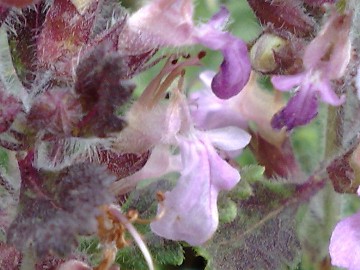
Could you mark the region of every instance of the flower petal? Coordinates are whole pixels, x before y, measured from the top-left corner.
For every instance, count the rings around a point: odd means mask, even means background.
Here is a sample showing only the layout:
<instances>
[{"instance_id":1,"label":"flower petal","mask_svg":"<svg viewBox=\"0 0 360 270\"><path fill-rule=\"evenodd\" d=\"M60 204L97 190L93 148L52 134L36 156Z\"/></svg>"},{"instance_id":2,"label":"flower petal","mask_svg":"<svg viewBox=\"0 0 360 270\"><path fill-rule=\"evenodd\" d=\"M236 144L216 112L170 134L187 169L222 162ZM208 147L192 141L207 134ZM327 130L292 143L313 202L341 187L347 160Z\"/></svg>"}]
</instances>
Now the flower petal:
<instances>
[{"instance_id":1,"label":"flower petal","mask_svg":"<svg viewBox=\"0 0 360 270\"><path fill-rule=\"evenodd\" d=\"M194 28L192 20L193 10L193 5L192 0L154 0L147 4L132 15L127 22L130 29L137 33L137 32L141 32L141 36L143 36L145 41L156 46L181 46L191 44L191 36Z\"/></svg>"},{"instance_id":2,"label":"flower petal","mask_svg":"<svg viewBox=\"0 0 360 270\"><path fill-rule=\"evenodd\" d=\"M289 101L285 108L283 108L279 113L275 114L271 122L272 127L276 129L280 129L284 127L289 131L298 126L307 124L317 115L318 103L316 93L312 92L305 91L299 90Z\"/></svg>"},{"instance_id":3,"label":"flower petal","mask_svg":"<svg viewBox=\"0 0 360 270\"><path fill-rule=\"evenodd\" d=\"M197 29L196 40L203 45L213 50L219 50L222 52L224 59L220 67L220 71L215 76L212 82L212 88L216 96L222 99L227 99L239 93L245 86L249 79L251 68L250 60L248 54L247 45L240 39L226 32L221 31L218 27L227 20L228 14L227 9L223 7L219 12L212 17L208 23L201 26Z\"/></svg>"},{"instance_id":4,"label":"flower petal","mask_svg":"<svg viewBox=\"0 0 360 270\"><path fill-rule=\"evenodd\" d=\"M271 81L273 85L277 90L282 91L290 91L292 88L301 84L305 76L304 72L299 74L293 75L285 75L273 76L271 79Z\"/></svg>"},{"instance_id":5,"label":"flower petal","mask_svg":"<svg viewBox=\"0 0 360 270\"><path fill-rule=\"evenodd\" d=\"M344 267L350 270L359 270L360 268L360 212L344 219L337 224L333 232L331 237L329 250L332 264L340 267Z\"/></svg>"},{"instance_id":6,"label":"flower petal","mask_svg":"<svg viewBox=\"0 0 360 270\"><path fill-rule=\"evenodd\" d=\"M331 86L329 81L325 80L323 80L317 84L318 90L323 101L329 104L334 106L338 106L345 102L346 97L344 96L346 95L341 95L340 98L336 95Z\"/></svg>"},{"instance_id":7,"label":"flower petal","mask_svg":"<svg viewBox=\"0 0 360 270\"><path fill-rule=\"evenodd\" d=\"M183 171L176 187L172 191L165 193L165 199L159 207L159 212L164 211L163 218L150 224L153 232L168 239L179 241L185 241L191 245L200 245L206 242L212 235L215 231L218 225L217 197L220 190L232 188L240 180L240 176L237 170L233 168L218 156L215 150L207 140L190 140L184 138L180 140L180 148L183 164Z\"/></svg>"},{"instance_id":8,"label":"flower petal","mask_svg":"<svg viewBox=\"0 0 360 270\"><path fill-rule=\"evenodd\" d=\"M222 100L215 96L211 89L205 89L203 90L192 93L189 99L190 109L191 116L197 128L207 130L221 127L230 126L246 127L247 125L246 120L240 112L234 110L231 106L230 100Z\"/></svg>"},{"instance_id":9,"label":"flower petal","mask_svg":"<svg viewBox=\"0 0 360 270\"><path fill-rule=\"evenodd\" d=\"M250 134L243 130L237 127L231 126L222 128L209 130L205 132L207 136L214 146L222 150L227 151L232 151L241 149L245 147L249 143L251 138Z\"/></svg>"}]
</instances>

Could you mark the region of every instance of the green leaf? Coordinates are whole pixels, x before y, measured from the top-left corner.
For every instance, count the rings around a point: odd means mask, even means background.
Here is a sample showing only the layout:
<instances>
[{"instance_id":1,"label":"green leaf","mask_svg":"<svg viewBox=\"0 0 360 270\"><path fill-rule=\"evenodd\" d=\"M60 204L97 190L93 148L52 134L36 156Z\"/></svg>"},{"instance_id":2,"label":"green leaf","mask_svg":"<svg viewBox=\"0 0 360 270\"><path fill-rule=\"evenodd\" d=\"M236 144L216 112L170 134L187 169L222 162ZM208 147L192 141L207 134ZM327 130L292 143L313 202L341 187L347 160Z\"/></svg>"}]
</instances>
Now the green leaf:
<instances>
[{"instance_id":1,"label":"green leaf","mask_svg":"<svg viewBox=\"0 0 360 270\"><path fill-rule=\"evenodd\" d=\"M153 258L155 264L159 265L181 265L184 259L183 249L180 243L172 241L166 240L153 234L150 232L144 236L145 240L151 254ZM139 248L133 244L118 251L116 258L116 262L121 266L121 269L130 270L134 269L139 270L147 270L148 267Z\"/></svg>"},{"instance_id":2,"label":"green leaf","mask_svg":"<svg viewBox=\"0 0 360 270\"><path fill-rule=\"evenodd\" d=\"M134 223L138 231L142 234L156 265L181 265L184 259L184 252L180 243L172 241L166 240L156 235L151 232L149 224L138 224ZM163 192L171 189L172 185L169 181L161 180L139 189L133 191L123 206L124 212L133 209L137 210L141 218L151 219L155 217L157 207L156 194L159 190ZM141 252L135 244L133 244L118 251L116 261L121 267L121 269L131 269L144 270L148 269L147 265Z\"/></svg>"},{"instance_id":3,"label":"green leaf","mask_svg":"<svg viewBox=\"0 0 360 270\"><path fill-rule=\"evenodd\" d=\"M233 189L229 192L227 196L234 200L240 199L241 200L246 199L253 195L253 191L251 185L249 185L253 182L259 181L260 180L265 179L264 176L265 168L261 166L257 165L249 165L242 168L240 174L241 172L241 178L242 178L239 184Z\"/></svg>"},{"instance_id":4,"label":"green leaf","mask_svg":"<svg viewBox=\"0 0 360 270\"><path fill-rule=\"evenodd\" d=\"M218 205L219 217L219 221L222 223L228 223L234 221L237 215L237 207L236 203L229 198L219 198Z\"/></svg>"}]
</instances>

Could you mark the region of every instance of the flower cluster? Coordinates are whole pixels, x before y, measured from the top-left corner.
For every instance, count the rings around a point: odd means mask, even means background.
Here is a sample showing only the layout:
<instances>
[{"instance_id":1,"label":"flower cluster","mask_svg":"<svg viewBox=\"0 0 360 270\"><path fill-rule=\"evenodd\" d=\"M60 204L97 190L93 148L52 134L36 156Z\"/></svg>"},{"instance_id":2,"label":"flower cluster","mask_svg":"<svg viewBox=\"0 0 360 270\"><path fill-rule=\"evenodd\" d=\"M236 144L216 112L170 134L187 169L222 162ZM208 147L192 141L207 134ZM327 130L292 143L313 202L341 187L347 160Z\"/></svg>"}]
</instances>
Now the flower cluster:
<instances>
[{"instance_id":1,"label":"flower cluster","mask_svg":"<svg viewBox=\"0 0 360 270\"><path fill-rule=\"evenodd\" d=\"M204 22L198 23L195 18L195 3L191 0L150 0L133 12L114 0L0 0L0 269L18 269L28 262L31 269L73 269L118 270L129 246L128 233L134 239L148 268L155 269L154 264L181 264L184 245L196 246L199 255L209 254L208 265L220 269L243 269L243 262L228 262L221 256L224 243L229 243L229 254L245 256L250 269L274 269L295 260L296 250L283 251L283 244L306 248L307 240L297 241L293 224L297 208L314 197L325 186L326 177L335 183L342 165L347 166L352 190L357 183L358 171L355 146L342 137L333 146L332 121L328 120L327 147L325 153L336 157L324 157L325 168L310 173L302 156L304 143L299 146L290 131L313 120L318 114L320 100L333 107L346 106L345 96L350 95L345 86L359 89L359 68L352 38L353 14L347 1L314 1L306 0L286 1L248 0L248 4L263 27L262 33L254 40L248 43L229 31L230 11L223 5ZM330 252L333 265L360 270L358 259L350 250L360 251L356 227L359 222L359 213L340 221L331 237ZM205 66L204 59L214 55L223 57L215 71ZM142 73L152 76L143 89L135 85ZM92 262L87 240L99 247L94 253L100 260ZM198 73L195 83L189 82L187 74ZM356 115L357 109L346 108L345 113ZM253 262L248 261L249 254L258 254ZM282 92L293 93L288 102ZM151 196L138 195L145 191L152 192ZM164 256L151 256L149 250ZM151 69L163 65L158 72ZM131 266L137 269L139 261ZM343 148L334 154L335 148Z\"/></svg>"}]
</instances>

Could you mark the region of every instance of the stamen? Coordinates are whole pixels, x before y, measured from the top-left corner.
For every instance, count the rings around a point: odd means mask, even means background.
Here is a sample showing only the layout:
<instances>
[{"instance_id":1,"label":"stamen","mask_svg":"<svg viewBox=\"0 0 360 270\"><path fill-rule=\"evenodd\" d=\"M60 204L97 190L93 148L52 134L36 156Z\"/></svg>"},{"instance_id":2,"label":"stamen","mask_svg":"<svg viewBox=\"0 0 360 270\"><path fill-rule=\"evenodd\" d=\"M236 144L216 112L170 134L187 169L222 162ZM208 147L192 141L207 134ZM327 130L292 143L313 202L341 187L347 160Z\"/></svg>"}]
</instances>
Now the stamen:
<instances>
[{"instance_id":1,"label":"stamen","mask_svg":"<svg viewBox=\"0 0 360 270\"><path fill-rule=\"evenodd\" d=\"M164 66L161 70L158 75L155 76L155 77L149 84L145 89L142 94L139 98L137 102L142 105L147 106L149 100L151 100L151 97L161 83L161 81L165 75L168 71L171 65L172 60L173 62L173 58L169 57Z\"/></svg>"},{"instance_id":2,"label":"stamen","mask_svg":"<svg viewBox=\"0 0 360 270\"><path fill-rule=\"evenodd\" d=\"M175 80L176 78L180 76L185 72L184 68L188 66L193 66L200 65L199 58L190 58L185 61L181 62L178 64L176 66L169 74L167 77L155 92L152 102L152 105L156 104L161 98L162 96Z\"/></svg>"},{"instance_id":3,"label":"stamen","mask_svg":"<svg viewBox=\"0 0 360 270\"><path fill-rule=\"evenodd\" d=\"M146 245L139 234L136 229L122 213L120 208L118 206L114 205L110 205L109 208L109 213L110 213L120 221L126 228L132 236L135 241L140 249L148 265L149 270L154 270L154 264L150 253Z\"/></svg>"},{"instance_id":4,"label":"stamen","mask_svg":"<svg viewBox=\"0 0 360 270\"><path fill-rule=\"evenodd\" d=\"M199 60L204 57L206 53L202 51L195 57L191 57L182 62L178 62L178 57L175 55L171 55L168 59L158 75L155 77L145 89L143 93L138 100L138 104L139 104L143 107L151 108L160 100L167 90L178 76L181 75L183 69L188 66L195 66L200 65ZM166 76L167 72L168 74L165 80L161 83L162 79Z\"/></svg>"}]
</instances>

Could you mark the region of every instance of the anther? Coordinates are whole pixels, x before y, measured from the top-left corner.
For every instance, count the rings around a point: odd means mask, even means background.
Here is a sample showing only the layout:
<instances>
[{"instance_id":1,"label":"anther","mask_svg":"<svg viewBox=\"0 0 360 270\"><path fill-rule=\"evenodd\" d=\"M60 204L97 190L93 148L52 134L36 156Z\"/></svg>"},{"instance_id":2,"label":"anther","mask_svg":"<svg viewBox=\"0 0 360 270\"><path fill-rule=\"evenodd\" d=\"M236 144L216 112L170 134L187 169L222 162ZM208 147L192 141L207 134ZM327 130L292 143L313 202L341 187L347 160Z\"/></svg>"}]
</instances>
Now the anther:
<instances>
[{"instance_id":1,"label":"anther","mask_svg":"<svg viewBox=\"0 0 360 270\"><path fill-rule=\"evenodd\" d=\"M200 51L198 54L198 59L201 59L205 57L206 56L206 52L204 51Z\"/></svg>"}]
</instances>

